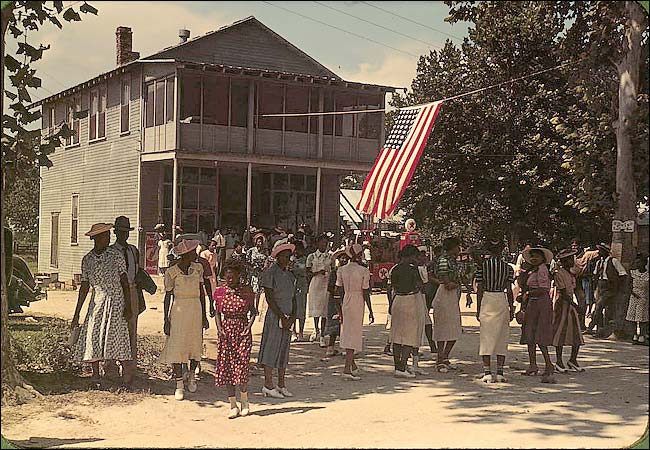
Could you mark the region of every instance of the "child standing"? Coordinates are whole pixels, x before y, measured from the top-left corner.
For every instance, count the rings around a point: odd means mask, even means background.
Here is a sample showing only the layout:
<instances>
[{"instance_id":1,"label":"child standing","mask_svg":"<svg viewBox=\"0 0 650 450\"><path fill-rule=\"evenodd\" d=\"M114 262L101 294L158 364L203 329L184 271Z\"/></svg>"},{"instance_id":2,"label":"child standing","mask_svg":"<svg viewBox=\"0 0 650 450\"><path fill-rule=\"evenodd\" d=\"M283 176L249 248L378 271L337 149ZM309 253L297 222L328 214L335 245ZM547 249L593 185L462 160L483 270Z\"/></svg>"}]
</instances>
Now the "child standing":
<instances>
[{"instance_id":1,"label":"child standing","mask_svg":"<svg viewBox=\"0 0 650 450\"><path fill-rule=\"evenodd\" d=\"M256 314L255 305L255 294L251 287L240 282L242 268L240 264L233 261L226 262L224 271L225 285L217 288L214 294L216 310L215 320L219 336L218 347L218 355L215 373L215 386L226 386L231 409L228 417L232 419L240 415L246 417L249 413L248 392L249 365L252 346L252 335L251 328L254 322ZM235 386L239 386L241 397L241 412L237 405L236 399Z\"/></svg>"},{"instance_id":2,"label":"child standing","mask_svg":"<svg viewBox=\"0 0 650 450\"><path fill-rule=\"evenodd\" d=\"M558 253L557 258L560 262L560 266L553 276L558 294L554 307L553 322L553 345L556 349L556 362L555 369L562 374L568 370L576 372L584 372L583 368L579 366L577 358L580 347L584 342L581 331L581 323L580 318L581 308L574 300L574 293L576 286L576 279L570 270L574 267L576 250L565 249ZM571 356L567 363L568 369L564 366L562 359L562 350L565 345L572 347Z\"/></svg>"},{"instance_id":3,"label":"child standing","mask_svg":"<svg viewBox=\"0 0 650 450\"><path fill-rule=\"evenodd\" d=\"M328 285L328 290L330 294L328 305L328 311L326 331L324 333L327 337L327 348L325 357L335 356L338 352L335 348L335 343L336 339L340 334L340 323L339 318L341 314L339 306L342 301L336 289L337 271L348 263L349 259L345 249L337 250L332 256L332 259L338 263L338 267L334 264L330 273Z\"/></svg>"}]
</instances>

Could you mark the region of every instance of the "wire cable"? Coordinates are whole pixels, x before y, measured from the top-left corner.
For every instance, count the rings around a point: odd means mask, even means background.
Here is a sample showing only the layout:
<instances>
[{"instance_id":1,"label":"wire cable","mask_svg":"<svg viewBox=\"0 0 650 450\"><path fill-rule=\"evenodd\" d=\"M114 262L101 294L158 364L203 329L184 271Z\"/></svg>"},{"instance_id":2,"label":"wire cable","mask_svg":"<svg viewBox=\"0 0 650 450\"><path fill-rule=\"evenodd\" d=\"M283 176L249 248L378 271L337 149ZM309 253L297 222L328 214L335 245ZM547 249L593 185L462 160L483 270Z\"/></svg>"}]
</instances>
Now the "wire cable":
<instances>
[{"instance_id":1,"label":"wire cable","mask_svg":"<svg viewBox=\"0 0 650 450\"><path fill-rule=\"evenodd\" d=\"M526 79L551 71L556 70L581 61L582 59L574 61L566 62L556 66L536 71L532 73L474 90L438 100L434 101L402 108L396 110L407 110L416 109L437 102L444 102L456 99L475 94ZM387 111L387 107L380 109L372 109L352 111L319 112L311 113L293 113L273 114L257 115L260 117L289 117L312 116L329 115L352 114L383 112Z\"/></svg>"},{"instance_id":2,"label":"wire cable","mask_svg":"<svg viewBox=\"0 0 650 450\"><path fill-rule=\"evenodd\" d=\"M379 24L375 23L354 15L325 4L318 1L314 1L314 3L337 12L348 16L361 21L404 37L417 41L435 49L441 49L443 45L439 44L434 44L405 34L394 30Z\"/></svg>"},{"instance_id":3,"label":"wire cable","mask_svg":"<svg viewBox=\"0 0 650 450\"><path fill-rule=\"evenodd\" d=\"M280 6L266 1L261 2L301 17L346 33L354 36L385 47L404 54L417 58L421 57L420 56L388 45L383 43L361 35L352 32L321 21L313 18Z\"/></svg>"},{"instance_id":4,"label":"wire cable","mask_svg":"<svg viewBox=\"0 0 650 450\"><path fill-rule=\"evenodd\" d=\"M362 3L373 8L377 9L386 13L418 25L445 35L458 40L462 41L463 39L459 37L437 29L413 20L377 6L365 1L359 1Z\"/></svg>"}]
</instances>

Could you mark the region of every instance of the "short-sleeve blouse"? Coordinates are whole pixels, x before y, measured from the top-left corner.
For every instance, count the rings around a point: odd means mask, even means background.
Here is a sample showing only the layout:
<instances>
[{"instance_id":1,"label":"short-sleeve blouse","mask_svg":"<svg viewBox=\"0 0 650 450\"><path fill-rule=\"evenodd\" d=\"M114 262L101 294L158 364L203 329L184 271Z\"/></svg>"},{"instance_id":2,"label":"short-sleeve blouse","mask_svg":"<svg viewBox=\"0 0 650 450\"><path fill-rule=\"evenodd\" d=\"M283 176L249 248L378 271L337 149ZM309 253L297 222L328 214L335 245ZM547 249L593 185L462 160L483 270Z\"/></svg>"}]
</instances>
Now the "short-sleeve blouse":
<instances>
[{"instance_id":1,"label":"short-sleeve blouse","mask_svg":"<svg viewBox=\"0 0 650 450\"><path fill-rule=\"evenodd\" d=\"M537 271L531 271L529 275L526 283L529 288L541 288L550 289L550 276L548 268L545 264L539 264Z\"/></svg>"}]
</instances>

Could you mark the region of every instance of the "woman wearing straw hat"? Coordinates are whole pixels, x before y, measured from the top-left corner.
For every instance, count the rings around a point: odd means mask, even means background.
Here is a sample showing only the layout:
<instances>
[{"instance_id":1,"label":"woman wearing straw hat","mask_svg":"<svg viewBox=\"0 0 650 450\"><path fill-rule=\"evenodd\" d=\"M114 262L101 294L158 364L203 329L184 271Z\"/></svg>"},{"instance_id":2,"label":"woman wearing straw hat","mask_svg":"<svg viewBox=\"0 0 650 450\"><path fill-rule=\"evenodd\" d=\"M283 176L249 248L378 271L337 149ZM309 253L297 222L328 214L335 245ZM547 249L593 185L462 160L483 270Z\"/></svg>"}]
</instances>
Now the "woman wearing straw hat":
<instances>
[{"instance_id":1,"label":"woman wearing straw hat","mask_svg":"<svg viewBox=\"0 0 650 450\"><path fill-rule=\"evenodd\" d=\"M530 364L524 375L537 375L539 371L536 361L536 346L540 349L544 357L546 367L542 379L542 383L556 383L553 375L554 369L548 350L548 346L553 345L553 307L550 295L551 279L547 266L553 259L553 254L550 250L540 247L526 249L522 254L524 261L532 266L531 270L522 276L522 288L525 306L520 343L528 346Z\"/></svg>"},{"instance_id":2,"label":"woman wearing straw hat","mask_svg":"<svg viewBox=\"0 0 650 450\"><path fill-rule=\"evenodd\" d=\"M359 371L354 360L354 353L363 350L363 330L364 304L368 306L369 312L369 323L375 323L370 298L370 273L368 269L360 264L364 253L363 247L358 244L353 244L346 250L351 262L337 270L336 284L339 297L343 299L339 319L341 323L341 331L340 342L341 348L346 349L346 357L343 375L345 379L354 380L359 380Z\"/></svg>"},{"instance_id":3,"label":"woman wearing straw hat","mask_svg":"<svg viewBox=\"0 0 650 450\"><path fill-rule=\"evenodd\" d=\"M571 249L566 249L559 252L556 257L560 262L560 267L554 274L554 280L558 295L554 305L553 318L553 345L556 349L556 362L555 369L562 374L567 371L562 359L563 346L571 346L571 356L567 363L568 369L575 372L583 372L584 370L579 364L577 359L580 346L584 345L584 340L582 336L580 315L582 307L573 300L576 287L576 278L570 271L575 265L575 256L578 251Z\"/></svg>"},{"instance_id":4,"label":"woman wearing straw hat","mask_svg":"<svg viewBox=\"0 0 650 450\"><path fill-rule=\"evenodd\" d=\"M98 383L100 379L99 362L107 360L121 361L126 369L123 374L123 381L128 387L133 380L134 368L131 362L133 358L127 320L138 311L132 311L130 302L125 302L130 296L126 265L123 255L113 248L109 248L111 224L97 223L86 234L94 243L94 248L83 257L81 265L81 284L78 299L71 326L75 330L79 325L79 316L87 295L92 287L92 294L85 321L81 329L74 351L74 360L91 363L94 382Z\"/></svg>"},{"instance_id":5,"label":"woman wearing straw hat","mask_svg":"<svg viewBox=\"0 0 650 450\"><path fill-rule=\"evenodd\" d=\"M258 358L258 364L264 367L264 385L262 389L262 395L277 398L291 397L294 395L285 387L285 375L288 362L291 337L291 330L295 323L296 299L295 301L296 278L288 267L290 263L290 258L295 249L295 245L286 243L274 248L271 256L277 261L264 271L260 278L260 286L264 288L266 300L269 308L266 314ZM272 372L275 367L278 371L278 383L277 387L273 385Z\"/></svg>"},{"instance_id":6,"label":"woman wearing straw hat","mask_svg":"<svg viewBox=\"0 0 650 450\"><path fill-rule=\"evenodd\" d=\"M165 293L164 306L164 332L167 336L166 342L160 357L160 362L172 365L176 383L175 399L184 400L184 383L182 365L190 361L190 370L187 374L188 378L188 391L194 393L197 388L195 377L195 371L202 357L202 333L204 328L208 329L208 323L205 305L203 266L195 261L197 257L196 251L199 241L195 240L181 240L174 249L174 253L180 257L180 261L166 271L164 278Z\"/></svg>"}]
</instances>

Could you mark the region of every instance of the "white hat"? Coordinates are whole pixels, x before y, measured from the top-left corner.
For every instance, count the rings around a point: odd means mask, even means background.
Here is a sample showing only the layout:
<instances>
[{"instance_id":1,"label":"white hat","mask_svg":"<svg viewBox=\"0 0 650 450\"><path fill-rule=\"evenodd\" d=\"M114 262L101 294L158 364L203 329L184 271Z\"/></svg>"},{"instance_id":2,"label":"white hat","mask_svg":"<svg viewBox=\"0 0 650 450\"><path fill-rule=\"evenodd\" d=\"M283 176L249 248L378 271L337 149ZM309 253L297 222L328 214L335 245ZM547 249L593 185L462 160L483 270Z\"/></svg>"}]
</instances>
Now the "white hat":
<instances>
[{"instance_id":1,"label":"white hat","mask_svg":"<svg viewBox=\"0 0 650 450\"><path fill-rule=\"evenodd\" d=\"M188 240L182 239L173 249L174 253L179 256L193 251L197 248L199 244L199 240Z\"/></svg>"}]
</instances>

